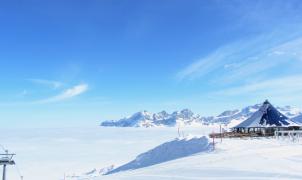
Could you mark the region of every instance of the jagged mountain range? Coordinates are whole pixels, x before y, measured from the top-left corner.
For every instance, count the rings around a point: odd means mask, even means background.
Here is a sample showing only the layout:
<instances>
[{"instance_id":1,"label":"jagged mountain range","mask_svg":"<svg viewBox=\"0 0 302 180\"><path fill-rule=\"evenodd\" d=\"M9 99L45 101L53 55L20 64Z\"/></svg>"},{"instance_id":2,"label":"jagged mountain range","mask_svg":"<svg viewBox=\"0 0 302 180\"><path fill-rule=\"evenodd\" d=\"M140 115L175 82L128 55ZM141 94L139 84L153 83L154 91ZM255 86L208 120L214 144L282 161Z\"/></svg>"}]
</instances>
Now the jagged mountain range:
<instances>
[{"instance_id":1,"label":"jagged mountain range","mask_svg":"<svg viewBox=\"0 0 302 180\"><path fill-rule=\"evenodd\" d=\"M262 104L257 104L252 106L248 106L240 110L231 110L225 111L218 115L219 116L214 116L204 117L198 114L193 113L190 109L185 109L180 111L176 111L170 114L165 111L162 111L158 113L152 113L145 111L138 112L129 117L123 118L119 120L115 120L105 121L101 123L101 126L129 127L146 127L169 126L175 126L179 124L188 125L207 125L211 124L220 123L226 125L230 125L233 121L238 123L246 119L252 115L256 111L260 108ZM290 118L299 117L301 116L302 120L302 112L300 109L289 106L285 106L283 107L275 107L278 111Z\"/></svg>"}]
</instances>

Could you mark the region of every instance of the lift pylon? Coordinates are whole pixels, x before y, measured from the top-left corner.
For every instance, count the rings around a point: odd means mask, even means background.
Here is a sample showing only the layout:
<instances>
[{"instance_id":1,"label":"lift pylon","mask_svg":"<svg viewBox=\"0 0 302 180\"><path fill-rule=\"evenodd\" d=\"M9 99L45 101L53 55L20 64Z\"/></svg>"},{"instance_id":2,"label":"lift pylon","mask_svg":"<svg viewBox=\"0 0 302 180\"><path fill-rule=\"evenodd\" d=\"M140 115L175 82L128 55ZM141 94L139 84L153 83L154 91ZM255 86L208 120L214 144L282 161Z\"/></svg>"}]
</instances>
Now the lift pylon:
<instances>
[{"instance_id":1,"label":"lift pylon","mask_svg":"<svg viewBox=\"0 0 302 180\"><path fill-rule=\"evenodd\" d=\"M16 154L9 154L7 150L5 152L7 153L3 154L0 154L0 165L3 165L3 171L2 180L6 180L6 166L9 165L15 165L15 161L13 160L13 156Z\"/></svg>"}]
</instances>

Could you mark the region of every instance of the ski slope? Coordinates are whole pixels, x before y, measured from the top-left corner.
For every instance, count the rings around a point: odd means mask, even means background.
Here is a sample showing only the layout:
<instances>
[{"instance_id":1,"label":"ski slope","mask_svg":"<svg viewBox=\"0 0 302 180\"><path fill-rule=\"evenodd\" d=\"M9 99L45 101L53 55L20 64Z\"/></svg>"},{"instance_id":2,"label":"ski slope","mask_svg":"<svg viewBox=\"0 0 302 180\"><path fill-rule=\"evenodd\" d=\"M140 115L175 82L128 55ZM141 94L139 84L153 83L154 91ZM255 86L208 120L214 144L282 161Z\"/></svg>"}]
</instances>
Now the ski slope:
<instances>
[{"instance_id":1,"label":"ski slope","mask_svg":"<svg viewBox=\"0 0 302 180\"><path fill-rule=\"evenodd\" d=\"M263 180L272 179L302 179L302 174L301 170L302 166L302 145L289 142L278 142L274 140L262 139L255 139L253 140L224 140L223 143L216 144L216 150L212 152L202 153L192 156L153 166L148 168L135 170L98 178L97 180L118 179L123 179L127 180L134 179L144 179L148 180L157 179L171 180L174 179L178 180L185 179L220 179L224 180L235 179L259 179Z\"/></svg>"},{"instance_id":2,"label":"ski slope","mask_svg":"<svg viewBox=\"0 0 302 180\"><path fill-rule=\"evenodd\" d=\"M156 163L154 165L133 170L124 171L104 176L102 174L112 169L128 163L134 160L140 154L147 152L164 143L175 140L178 135L177 128L100 128L69 128L47 129L27 129L1 130L0 139L2 144L11 151L16 153L16 161L21 172L26 180L61 180L66 174L66 180L79 180L90 179L94 180L139 179L235 179L302 179L302 142L293 142L286 140L278 141L274 139L225 139L222 143L217 139L214 151L203 151L199 153L164 162ZM213 131L217 132L218 127L194 127L181 128L180 134L186 136L190 134L199 136L206 135ZM8 180L19 180L18 172L12 167L8 167Z\"/></svg>"},{"instance_id":3,"label":"ski slope","mask_svg":"<svg viewBox=\"0 0 302 180\"><path fill-rule=\"evenodd\" d=\"M208 138L206 136L200 137L195 137L190 136L183 138L175 138L177 139L162 144L146 152L139 155L132 161L128 163L114 169L104 174L107 175L117 173L125 171L134 170L147 167L165 162L170 161L184 157L187 157L194 154L206 151L212 150L212 146L209 142Z\"/></svg>"}]
</instances>

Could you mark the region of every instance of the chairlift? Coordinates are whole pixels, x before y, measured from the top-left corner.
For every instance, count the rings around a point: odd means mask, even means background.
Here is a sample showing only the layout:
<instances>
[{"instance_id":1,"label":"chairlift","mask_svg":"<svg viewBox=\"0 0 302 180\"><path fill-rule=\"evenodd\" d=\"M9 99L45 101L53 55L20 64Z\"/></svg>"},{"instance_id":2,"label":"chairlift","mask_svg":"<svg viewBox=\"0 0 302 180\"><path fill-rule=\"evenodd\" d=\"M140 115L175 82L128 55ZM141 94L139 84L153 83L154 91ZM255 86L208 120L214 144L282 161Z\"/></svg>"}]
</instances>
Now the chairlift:
<instances>
[{"instance_id":1,"label":"chairlift","mask_svg":"<svg viewBox=\"0 0 302 180\"><path fill-rule=\"evenodd\" d=\"M6 149L4 154L0 154L0 165L4 166L3 167L3 171L2 180L6 180L6 166L9 165L15 165L15 161L13 160L13 156L17 155L16 154L8 153L8 149L7 151ZM23 179L22 175L21 178L22 179Z\"/></svg>"}]
</instances>

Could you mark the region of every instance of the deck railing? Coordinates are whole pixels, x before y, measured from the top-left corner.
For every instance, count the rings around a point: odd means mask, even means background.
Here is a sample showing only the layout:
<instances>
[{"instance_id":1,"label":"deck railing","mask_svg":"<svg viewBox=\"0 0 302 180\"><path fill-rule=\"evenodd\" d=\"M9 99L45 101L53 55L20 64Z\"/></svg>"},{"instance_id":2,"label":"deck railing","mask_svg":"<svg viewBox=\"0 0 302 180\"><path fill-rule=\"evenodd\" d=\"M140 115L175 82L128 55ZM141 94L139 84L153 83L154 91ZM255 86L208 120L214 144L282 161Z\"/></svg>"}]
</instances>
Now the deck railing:
<instances>
[{"instance_id":1,"label":"deck railing","mask_svg":"<svg viewBox=\"0 0 302 180\"><path fill-rule=\"evenodd\" d=\"M284 130L280 131L275 131L275 133L274 133L276 138L283 137L287 137L298 138L302 137L302 130Z\"/></svg>"}]
</instances>

